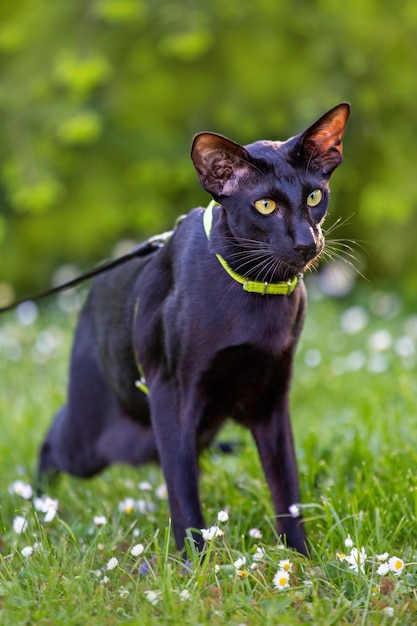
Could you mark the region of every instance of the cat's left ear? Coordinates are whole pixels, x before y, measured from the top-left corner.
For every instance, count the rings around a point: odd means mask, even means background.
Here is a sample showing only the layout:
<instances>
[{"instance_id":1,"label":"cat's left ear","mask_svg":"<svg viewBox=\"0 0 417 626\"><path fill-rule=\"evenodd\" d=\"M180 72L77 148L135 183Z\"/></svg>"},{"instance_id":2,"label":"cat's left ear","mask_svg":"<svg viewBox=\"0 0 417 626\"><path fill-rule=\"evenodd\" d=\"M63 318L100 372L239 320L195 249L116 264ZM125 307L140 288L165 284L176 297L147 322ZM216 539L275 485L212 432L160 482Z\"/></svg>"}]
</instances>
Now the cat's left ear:
<instances>
[{"instance_id":1,"label":"cat's left ear","mask_svg":"<svg viewBox=\"0 0 417 626\"><path fill-rule=\"evenodd\" d=\"M252 167L250 155L243 147L223 136L214 133L204 132L196 135L192 143L191 156L202 187L216 199L222 196L230 196L236 191L241 181L247 177Z\"/></svg>"},{"instance_id":2,"label":"cat's left ear","mask_svg":"<svg viewBox=\"0 0 417 626\"><path fill-rule=\"evenodd\" d=\"M342 161L342 140L350 113L350 105L346 102L338 105L329 111L318 120L300 136L295 147L296 155L302 158L306 164L311 163L322 171L325 175L329 176L333 171Z\"/></svg>"}]
</instances>

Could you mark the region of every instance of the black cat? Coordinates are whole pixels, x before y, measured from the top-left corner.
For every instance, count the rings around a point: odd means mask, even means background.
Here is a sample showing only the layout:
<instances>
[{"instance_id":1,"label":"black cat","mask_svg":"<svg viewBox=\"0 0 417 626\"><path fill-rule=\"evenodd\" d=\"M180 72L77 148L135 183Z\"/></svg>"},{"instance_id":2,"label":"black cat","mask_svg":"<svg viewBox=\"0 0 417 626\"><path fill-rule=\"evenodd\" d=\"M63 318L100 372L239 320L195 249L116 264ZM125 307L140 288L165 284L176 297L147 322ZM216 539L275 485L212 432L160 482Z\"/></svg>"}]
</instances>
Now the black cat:
<instances>
[{"instance_id":1,"label":"black cat","mask_svg":"<svg viewBox=\"0 0 417 626\"><path fill-rule=\"evenodd\" d=\"M200 549L203 542L198 529L204 527L198 484L198 452L209 443L228 416L250 429L257 445L275 509L278 533L286 536L288 544L305 555L306 547L302 519L289 515L290 506L300 501L298 479L288 404L293 358L304 318L306 295L301 275L324 249L324 239L321 230L329 199L328 178L342 160L342 138L349 115L349 105L344 102L328 112L303 133L284 142L259 141L244 147L214 133L200 133L194 138L191 156L202 185L214 198L208 209L195 208L181 221L166 244L145 256L131 261L96 278L80 316L72 352L68 403L58 413L42 448L39 469L40 476L60 469L82 478L93 475L117 460L135 465L159 459L167 483L173 526L178 549L183 549L187 529L193 529L195 542Z\"/></svg>"}]
</instances>

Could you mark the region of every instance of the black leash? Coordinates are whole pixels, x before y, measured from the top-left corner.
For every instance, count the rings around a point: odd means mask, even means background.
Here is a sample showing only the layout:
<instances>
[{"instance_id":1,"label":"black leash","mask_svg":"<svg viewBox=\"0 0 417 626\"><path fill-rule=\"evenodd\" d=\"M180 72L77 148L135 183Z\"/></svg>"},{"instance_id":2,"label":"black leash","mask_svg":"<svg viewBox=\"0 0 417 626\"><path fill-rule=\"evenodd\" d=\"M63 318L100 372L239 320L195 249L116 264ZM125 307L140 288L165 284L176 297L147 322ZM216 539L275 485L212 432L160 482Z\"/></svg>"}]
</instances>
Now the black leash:
<instances>
[{"instance_id":1,"label":"black leash","mask_svg":"<svg viewBox=\"0 0 417 626\"><path fill-rule=\"evenodd\" d=\"M159 249L168 241L172 234L172 231L170 231L151 238L135 247L130 252L111 261L106 261L100 264L96 267L60 285L44 290L35 293L15 301L10 304L0 308L0 314L14 309L24 302L38 300L75 286L88 279L117 267L125 263L134 258L145 256Z\"/></svg>"}]
</instances>

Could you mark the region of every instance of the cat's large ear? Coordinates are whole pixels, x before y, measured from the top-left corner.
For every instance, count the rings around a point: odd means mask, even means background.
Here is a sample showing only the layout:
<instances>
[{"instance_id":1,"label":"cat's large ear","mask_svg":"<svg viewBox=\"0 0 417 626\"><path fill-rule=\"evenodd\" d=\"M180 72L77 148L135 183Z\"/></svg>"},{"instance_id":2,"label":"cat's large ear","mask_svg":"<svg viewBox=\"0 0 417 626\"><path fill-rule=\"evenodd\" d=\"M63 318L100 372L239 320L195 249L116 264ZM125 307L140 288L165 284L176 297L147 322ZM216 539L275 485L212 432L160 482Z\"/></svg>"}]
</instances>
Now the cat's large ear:
<instances>
[{"instance_id":1,"label":"cat's large ear","mask_svg":"<svg viewBox=\"0 0 417 626\"><path fill-rule=\"evenodd\" d=\"M238 144L218 134L205 132L195 135L191 150L191 157L198 175L202 187L215 198L232 195L236 190L239 184L248 174L252 167L251 158L245 149Z\"/></svg>"},{"instance_id":2,"label":"cat's large ear","mask_svg":"<svg viewBox=\"0 0 417 626\"><path fill-rule=\"evenodd\" d=\"M342 161L342 140L350 112L350 105L347 103L341 103L329 111L318 120L300 136L294 149L294 156L301 157L306 164L312 164L318 168L326 175L330 175L333 171Z\"/></svg>"}]
</instances>

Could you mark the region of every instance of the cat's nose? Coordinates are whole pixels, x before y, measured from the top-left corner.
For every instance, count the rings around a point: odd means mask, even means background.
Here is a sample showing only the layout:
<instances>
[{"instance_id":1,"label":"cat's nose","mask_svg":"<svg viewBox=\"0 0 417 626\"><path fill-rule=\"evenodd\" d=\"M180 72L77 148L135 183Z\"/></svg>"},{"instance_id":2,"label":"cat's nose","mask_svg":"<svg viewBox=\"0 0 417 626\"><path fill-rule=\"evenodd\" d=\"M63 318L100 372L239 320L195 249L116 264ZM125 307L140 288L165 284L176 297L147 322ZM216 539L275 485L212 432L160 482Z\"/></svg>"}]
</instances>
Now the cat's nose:
<instances>
[{"instance_id":1,"label":"cat's nose","mask_svg":"<svg viewBox=\"0 0 417 626\"><path fill-rule=\"evenodd\" d=\"M294 225L293 240L293 248L295 252L299 254L303 262L307 262L313 259L317 253L315 234L310 224L303 222L299 222Z\"/></svg>"},{"instance_id":2,"label":"cat's nose","mask_svg":"<svg viewBox=\"0 0 417 626\"><path fill-rule=\"evenodd\" d=\"M308 261L314 258L316 254L316 245L313 241L309 243L299 243L294 246L294 250L300 254L304 261Z\"/></svg>"}]
</instances>

